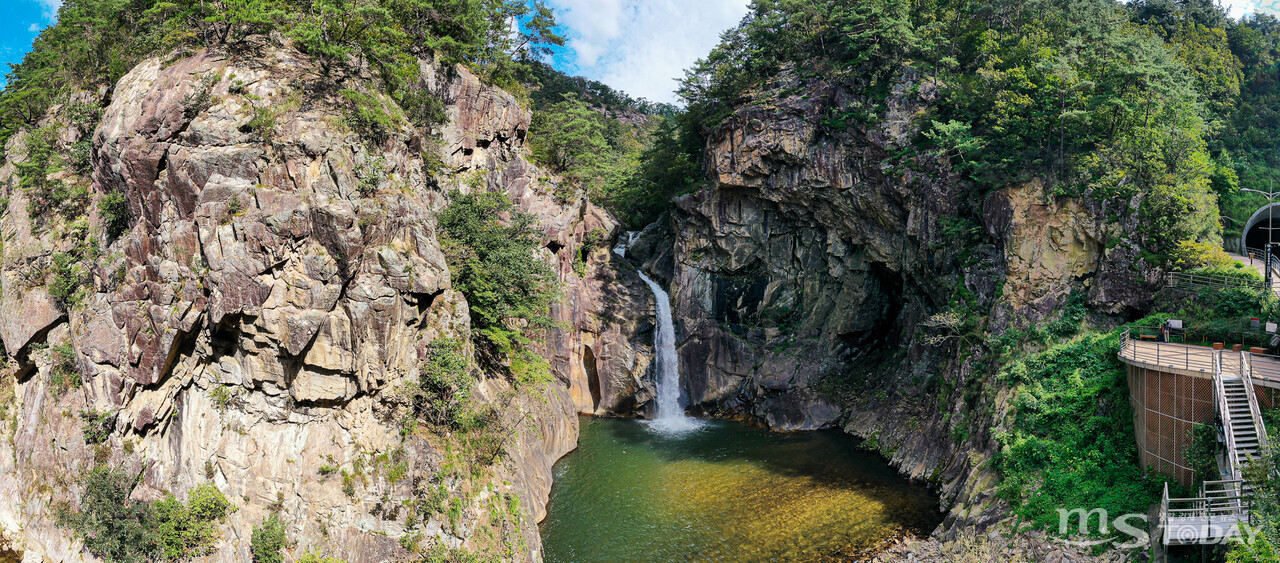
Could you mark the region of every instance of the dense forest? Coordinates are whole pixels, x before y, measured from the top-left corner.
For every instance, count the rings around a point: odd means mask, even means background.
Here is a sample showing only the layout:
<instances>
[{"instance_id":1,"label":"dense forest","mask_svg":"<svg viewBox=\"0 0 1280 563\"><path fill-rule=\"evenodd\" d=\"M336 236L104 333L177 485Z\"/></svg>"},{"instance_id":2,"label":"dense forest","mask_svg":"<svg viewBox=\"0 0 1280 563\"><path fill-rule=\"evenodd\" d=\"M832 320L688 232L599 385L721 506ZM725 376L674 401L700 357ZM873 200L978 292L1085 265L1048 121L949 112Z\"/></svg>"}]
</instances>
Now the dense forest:
<instances>
[{"instance_id":1,"label":"dense forest","mask_svg":"<svg viewBox=\"0 0 1280 563\"><path fill-rule=\"evenodd\" d=\"M106 89L142 58L158 53L181 53L205 45L237 45L253 34L277 34L324 61L329 72L343 72L335 62L353 58L373 69L386 91L412 115L428 116L431 106L406 79L414 56L434 56L447 63L462 63L526 99L537 113L533 144L540 161L583 185L637 228L655 217L669 196L699 184L703 135L741 103L766 104L771 80L785 71L810 80L838 81L863 95L856 102L826 109L832 130L876 121L891 83L909 66L943 86L944 97L931 112L915 149L944 157L982 191L1036 178L1050 181L1058 193L1108 199L1143 194L1149 251L1167 255L1180 241L1238 234L1242 217L1259 205L1260 195L1241 195L1238 188L1269 189L1277 178L1280 20L1260 13L1235 22L1208 0L1117 2L1106 1L970 2L941 0L915 3L758 0L743 23L724 34L720 45L688 71L679 91L685 108L633 99L598 82L561 75L538 59L561 41L549 7L520 1L340 0L239 2L80 0L66 3L56 24L41 34L22 63L11 68L0 102L0 141L40 120L47 108L79 90ZM522 21L520 34L508 33L511 19Z\"/></svg>"}]
</instances>

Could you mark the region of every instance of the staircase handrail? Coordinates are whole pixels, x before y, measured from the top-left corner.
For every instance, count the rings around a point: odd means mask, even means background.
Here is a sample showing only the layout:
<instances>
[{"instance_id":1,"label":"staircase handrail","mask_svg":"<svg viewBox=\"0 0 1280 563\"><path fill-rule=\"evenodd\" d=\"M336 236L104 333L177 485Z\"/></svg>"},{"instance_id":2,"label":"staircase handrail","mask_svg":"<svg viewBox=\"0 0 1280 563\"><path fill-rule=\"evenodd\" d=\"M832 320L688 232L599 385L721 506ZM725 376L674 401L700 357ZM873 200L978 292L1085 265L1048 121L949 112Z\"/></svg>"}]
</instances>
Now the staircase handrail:
<instances>
[{"instance_id":1,"label":"staircase handrail","mask_svg":"<svg viewBox=\"0 0 1280 563\"><path fill-rule=\"evenodd\" d=\"M1242 377L1244 382L1245 390L1248 400L1250 415L1254 423L1257 434L1260 453L1268 444L1268 438L1258 404L1252 379L1251 354L1247 352L1241 352Z\"/></svg>"},{"instance_id":2,"label":"staircase handrail","mask_svg":"<svg viewBox=\"0 0 1280 563\"><path fill-rule=\"evenodd\" d=\"M1162 537L1161 542L1165 545L1169 545L1169 540L1168 536L1169 530L1168 526L1169 508L1170 501L1168 487L1168 481L1164 483L1162 500L1159 518L1159 524Z\"/></svg>"},{"instance_id":3,"label":"staircase handrail","mask_svg":"<svg viewBox=\"0 0 1280 563\"><path fill-rule=\"evenodd\" d=\"M1239 472L1240 465L1236 448L1234 433L1232 428L1230 410L1227 402L1221 367L1221 359L1222 351L1218 351L1213 355L1214 378L1213 376L1217 407L1224 426L1224 432L1227 442L1227 450L1230 475L1233 479L1240 477Z\"/></svg>"}]
</instances>

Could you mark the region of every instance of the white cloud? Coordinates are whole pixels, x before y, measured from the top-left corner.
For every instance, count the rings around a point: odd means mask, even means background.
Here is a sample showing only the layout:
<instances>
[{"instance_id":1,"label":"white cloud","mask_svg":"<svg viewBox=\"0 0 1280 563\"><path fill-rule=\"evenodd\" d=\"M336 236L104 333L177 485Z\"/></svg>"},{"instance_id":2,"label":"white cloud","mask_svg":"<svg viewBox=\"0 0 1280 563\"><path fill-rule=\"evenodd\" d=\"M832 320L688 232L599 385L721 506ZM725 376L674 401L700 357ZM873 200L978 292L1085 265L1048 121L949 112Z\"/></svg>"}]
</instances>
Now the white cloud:
<instances>
[{"instance_id":1,"label":"white cloud","mask_svg":"<svg viewBox=\"0 0 1280 563\"><path fill-rule=\"evenodd\" d=\"M39 32L41 28L40 24L34 23L33 23L28 26L28 31L31 32Z\"/></svg>"},{"instance_id":2,"label":"white cloud","mask_svg":"<svg viewBox=\"0 0 1280 563\"><path fill-rule=\"evenodd\" d=\"M579 66L587 68L594 67L613 41L621 36L623 13L623 0L557 0L555 4L557 11L557 22L569 30L567 45L576 55L576 61Z\"/></svg>"},{"instance_id":3,"label":"white cloud","mask_svg":"<svg viewBox=\"0 0 1280 563\"><path fill-rule=\"evenodd\" d=\"M632 95L658 101L673 102L676 79L683 76L683 71L715 46L722 31L737 24L746 13L748 0L551 0L557 11L557 22L568 31L567 46L580 73Z\"/></svg>"},{"instance_id":4,"label":"white cloud","mask_svg":"<svg viewBox=\"0 0 1280 563\"><path fill-rule=\"evenodd\" d=\"M42 14L47 21L52 22L56 20L57 14L60 7L62 6L63 0L37 0L42 8Z\"/></svg>"},{"instance_id":5,"label":"white cloud","mask_svg":"<svg viewBox=\"0 0 1280 563\"><path fill-rule=\"evenodd\" d=\"M1280 0L1228 0L1222 3L1227 9L1230 16L1234 18L1238 19L1247 13L1254 12L1264 13L1272 15L1280 16Z\"/></svg>"}]
</instances>

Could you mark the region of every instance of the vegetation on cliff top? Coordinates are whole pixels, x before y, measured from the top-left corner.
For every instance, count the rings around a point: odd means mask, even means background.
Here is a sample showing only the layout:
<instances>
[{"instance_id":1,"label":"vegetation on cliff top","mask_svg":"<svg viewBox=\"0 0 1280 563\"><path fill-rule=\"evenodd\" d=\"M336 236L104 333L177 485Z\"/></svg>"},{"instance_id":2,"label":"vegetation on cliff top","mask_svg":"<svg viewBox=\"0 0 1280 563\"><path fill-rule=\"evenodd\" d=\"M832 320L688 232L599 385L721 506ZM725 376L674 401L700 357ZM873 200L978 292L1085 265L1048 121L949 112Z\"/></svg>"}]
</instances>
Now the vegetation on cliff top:
<instances>
[{"instance_id":1,"label":"vegetation on cliff top","mask_svg":"<svg viewBox=\"0 0 1280 563\"><path fill-rule=\"evenodd\" d=\"M415 58L431 56L446 64L463 63L496 84L518 87L517 77L527 59L541 55L548 46L563 43L555 31L553 13L539 0L261 0L257 1L147 0L124 2L116 0L67 0L59 11L57 23L43 30L20 65L13 66L0 97L0 146L18 129L34 127L51 105L65 102L72 92L105 88L108 93L117 80L147 56L222 44L234 49L251 34L270 34L287 39L320 61L326 75L350 61L370 67L397 102L414 92L409 79L416 74ZM520 22L519 31L513 31L512 20Z\"/></svg>"},{"instance_id":2,"label":"vegetation on cliff top","mask_svg":"<svg viewBox=\"0 0 1280 563\"><path fill-rule=\"evenodd\" d=\"M1228 215L1228 234L1238 234L1239 222L1260 202L1240 194L1238 187L1266 188L1280 173L1280 123L1274 109L1280 86L1275 69L1280 38L1280 24L1269 14L1234 22L1209 0L1117 2L1111 0L1015 1L932 0L918 3L756 0L743 24L725 33L719 46L687 73L680 90L688 104L687 134L705 133L745 104L767 104L777 92L773 80L785 74L806 83L838 82L854 95L821 103L829 134L837 135L854 125L874 125L884 110L890 88L910 66L920 72L915 80L936 83L941 96L923 119L924 127L905 157L929 154L942 158L980 193L1037 178L1048 180L1055 194L1088 195L1121 212L1133 201L1143 229L1136 238L1149 257L1163 263L1180 241L1220 241L1219 204Z\"/></svg>"},{"instance_id":3,"label":"vegetation on cliff top","mask_svg":"<svg viewBox=\"0 0 1280 563\"><path fill-rule=\"evenodd\" d=\"M632 229L639 229L656 219L666 208L672 196L689 191L702 183L703 175L698 158L689 156L701 152L701 138L685 135L679 123L688 115L674 106L633 99L600 83L576 77L568 77L540 63L531 63L525 78L532 94L533 119L529 139L532 157L539 163L562 176L566 183L557 195L565 200L573 190L581 188L596 203L611 211Z\"/></svg>"}]
</instances>

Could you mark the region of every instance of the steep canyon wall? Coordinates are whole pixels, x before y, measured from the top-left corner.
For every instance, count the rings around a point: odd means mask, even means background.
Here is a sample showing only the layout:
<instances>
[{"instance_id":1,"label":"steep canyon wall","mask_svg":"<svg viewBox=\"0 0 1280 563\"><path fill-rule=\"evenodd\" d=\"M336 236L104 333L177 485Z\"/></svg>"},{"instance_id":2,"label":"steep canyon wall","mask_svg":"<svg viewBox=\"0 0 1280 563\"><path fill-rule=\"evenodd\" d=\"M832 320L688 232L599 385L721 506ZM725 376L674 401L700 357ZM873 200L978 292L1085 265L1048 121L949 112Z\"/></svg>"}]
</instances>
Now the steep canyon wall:
<instances>
[{"instance_id":1,"label":"steep canyon wall","mask_svg":"<svg viewBox=\"0 0 1280 563\"><path fill-rule=\"evenodd\" d=\"M97 205L77 225L50 211L29 208L26 192L15 187L29 132L12 138L0 180L8 204L0 224L4 237L0 338L13 361L0 462L0 533L9 552L53 560L80 560L80 542L56 523L58 510L79 505L80 478L100 462L138 476L135 499L182 498L199 483L212 482L237 505L210 560L249 560L249 534L270 510L280 512L296 554L315 549L357 562L406 558L407 536L448 547L480 545L485 537L505 536L515 559L540 558L536 523L544 514L553 461L577 445L577 412L628 412L646 391L642 380L651 360L647 322L627 312L649 310L652 300L633 269L617 267L606 245L589 245L589 237L611 238L620 229L615 220L580 196L562 202L551 195L555 180L520 156L531 115L510 94L484 84L466 70L421 62L420 86L443 100L447 121L431 130L401 120L380 139L360 138L342 118L344 98L311 59L295 51L262 43L236 53L204 50L188 56L146 60L118 81L92 134L92 166L89 172L55 171L49 181L90 187L92 203L111 193L127 197L131 226L116 240L107 240ZM484 483L469 484L445 470L454 454L437 434L405 430L406 398L397 391L413 378L430 342L443 338L471 341L467 298L453 289L434 221L450 190L500 190L537 219L545 240L544 258L554 264L565 289L553 316L559 323L542 346L557 378L545 387L515 389L505 378L487 377L477 391L514 423L508 456ZM59 302L50 291L60 255L84 255L87 240L98 254L79 303ZM402 507L437 486L461 497L462 517L411 522ZM110 433L100 444L86 444L80 411L105 412ZM338 76L343 88L367 92L393 116L400 110L359 75ZM47 121L62 152L81 138L53 109ZM63 392L57 348L66 346L83 383ZM515 522L497 521L488 507L504 494L520 499ZM92 107L106 91L78 95Z\"/></svg>"}]
</instances>

